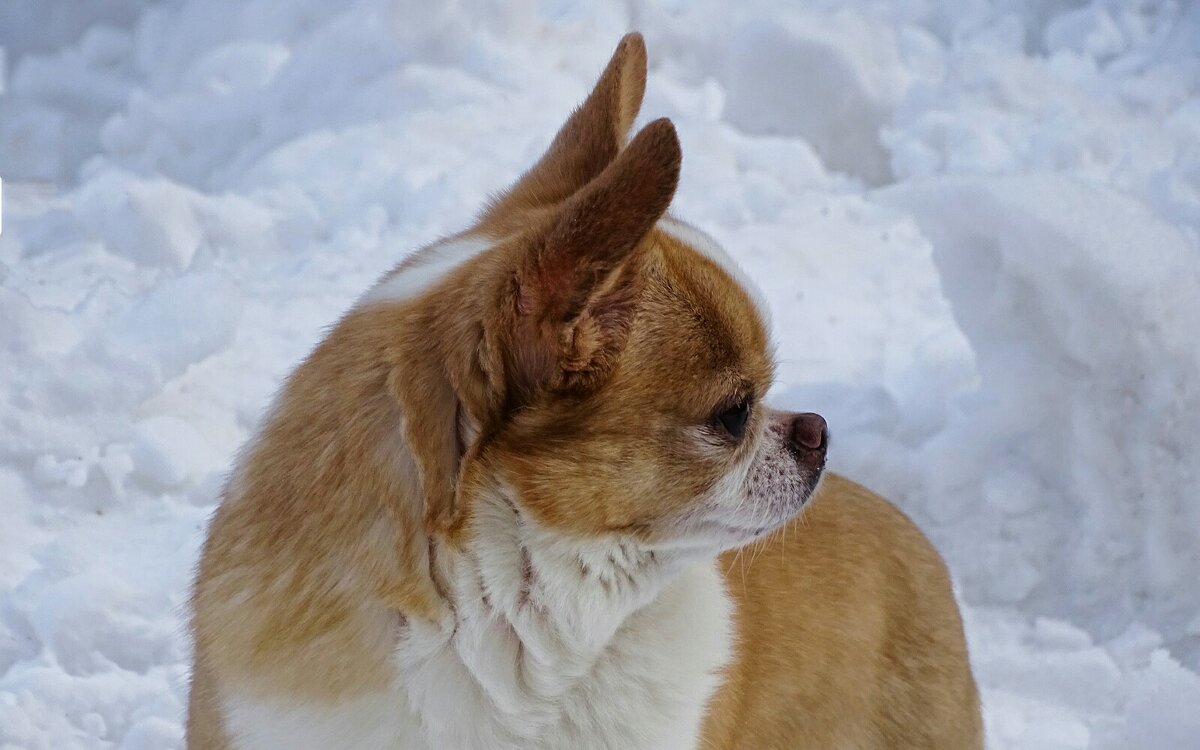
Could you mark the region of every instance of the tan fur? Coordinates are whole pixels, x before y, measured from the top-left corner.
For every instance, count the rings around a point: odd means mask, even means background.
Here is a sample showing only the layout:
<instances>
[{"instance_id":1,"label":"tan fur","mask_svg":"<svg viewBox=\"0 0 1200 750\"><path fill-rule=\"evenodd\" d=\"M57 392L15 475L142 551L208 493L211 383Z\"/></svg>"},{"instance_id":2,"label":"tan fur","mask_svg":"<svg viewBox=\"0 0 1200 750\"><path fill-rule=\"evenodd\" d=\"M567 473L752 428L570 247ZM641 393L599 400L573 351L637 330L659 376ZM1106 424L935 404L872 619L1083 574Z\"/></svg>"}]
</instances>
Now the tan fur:
<instances>
[{"instance_id":1,"label":"tan fur","mask_svg":"<svg viewBox=\"0 0 1200 750\"><path fill-rule=\"evenodd\" d=\"M393 619L386 612L390 608L420 616L436 617L442 604L428 572L427 547L415 483L389 463L388 445L397 445L398 408L388 393L395 361L402 356L403 342L395 339L405 311L383 308L349 314L289 380L262 432L230 482L225 499L209 530L194 596L196 649L224 680L250 674L280 690L327 695L380 686L390 678L387 665ZM313 684L313 671L321 673L319 684ZM353 576L354 586L337 585Z\"/></svg>"},{"instance_id":2,"label":"tan fur","mask_svg":"<svg viewBox=\"0 0 1200 750\"><path fill-rule=\"evenodd\" d=\"M697 454L690 436L723 407L764 398L774 374L767 332L748 293L720 265L655 227L674 194L682 156L669 121L653 121L624 145L644 94L646 58L640 35L624 38L591 95L565 124L545 156L507 192L494 200L468 234L487 237L492 246L411 297L361 305L348 313L286 383L260 433L241 456L210 529L193 597L196 658L189 710L188 747L209 750L229 748L219 709L225 691L327 704L381 689L397 678L392 654L400 628L414 617L439 623L452 614L431 559L469 544L473 502L495 477L505 477L538 524L574 536L620 533L649 542L669 536L698 500L764 440L770 409L754 409L743 441ZM900 513L847 481L831 477L807 520L774 537L751 564L727 558L741 646L708 716L707 741L714 747L978 747L978 708L954 602L938 556ZM433 246L406 258L393 275L432 261ZM473 439L462 445L462 422L473 425Z\"/></svg>"},{"instance_id":3,"label":"tan fur","mask_svg":"<svg viewBox=\"0 0 1200 750\"><path fill-rule=\"evenodd\" d=\"M967 750L983 748L978 694L969 668L960 619L944 563L920 531L892 504L847 479L829 474L812 502L795 521L750 549L727 553L722 560L729 590L737 602L737 651L724 685L712 703L707 721L704 747L714 750L789 750L793 748L907 748Z\"/></svg>"}]
</instances>

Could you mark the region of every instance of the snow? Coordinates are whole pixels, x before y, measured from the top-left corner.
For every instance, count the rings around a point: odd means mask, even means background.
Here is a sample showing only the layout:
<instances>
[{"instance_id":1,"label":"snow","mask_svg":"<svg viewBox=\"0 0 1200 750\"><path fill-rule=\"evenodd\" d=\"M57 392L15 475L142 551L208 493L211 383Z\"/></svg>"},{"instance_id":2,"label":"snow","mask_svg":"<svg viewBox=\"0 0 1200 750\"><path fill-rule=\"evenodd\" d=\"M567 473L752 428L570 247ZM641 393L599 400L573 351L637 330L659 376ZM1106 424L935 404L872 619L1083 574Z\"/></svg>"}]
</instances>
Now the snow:
<instances>
[{"instance_id":1,"label":"snow","mask_svg":"<svg viewBox=\"0 0 1200 750\"><path fill-rule=\"evenodd\" d=\"M223 473L269 403L274 388L330 323L407 251L461 228L486 198L532 162L629 27L646 33L652 63L645 115L674 117L686 154L677 214L713 233L761 287L771 311L781 366L775 402L825 414L834 431L831 464L898 501L944 551L959 586L992 749L1200 748L1200 347L1200 4L1179 1L935 0L812 2L801 7L670 0L580 8L552 0L516 4L203 0L148 4L111 0L83 5L0 4L0 175L5 180L0 270L0 748L178 748L189 658L183 616L190 576Z\"/></svg>"}]
</instances>

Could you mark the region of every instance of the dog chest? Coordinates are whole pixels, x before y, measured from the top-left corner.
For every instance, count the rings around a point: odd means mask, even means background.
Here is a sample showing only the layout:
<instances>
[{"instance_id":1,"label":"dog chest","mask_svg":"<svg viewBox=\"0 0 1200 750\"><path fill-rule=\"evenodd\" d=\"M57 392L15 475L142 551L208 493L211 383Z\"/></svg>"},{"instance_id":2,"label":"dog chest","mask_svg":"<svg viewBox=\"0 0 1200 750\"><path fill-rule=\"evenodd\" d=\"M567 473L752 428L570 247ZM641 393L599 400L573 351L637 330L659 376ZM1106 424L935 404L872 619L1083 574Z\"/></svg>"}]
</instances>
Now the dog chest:
<instances>
[{"instance_id":1,"label":"dog chest","mask_svg":"<svg viewBox=\"0 0 1200 750\"><path fill-rule=\"evenodd\" d=\"M508 695L486 690L449 641L429 644L418 663L403 649L398 655L401 676L392 690L330 705L290 705L261 700L233 699L225 701L227 723L237 750L260 750L283 747L318 750L486 750L653 748L689 750L695 747L705 704L718 683L716 674L730 654L730 605L714 566L705 565L686 572L649 605L629 618L588 672L549 705L527 692L547 676L515 675ZM480 642L477 647L505 654L505 644ZM483 637L504 638L500 631Z\"/></svg>"}]
</instances>

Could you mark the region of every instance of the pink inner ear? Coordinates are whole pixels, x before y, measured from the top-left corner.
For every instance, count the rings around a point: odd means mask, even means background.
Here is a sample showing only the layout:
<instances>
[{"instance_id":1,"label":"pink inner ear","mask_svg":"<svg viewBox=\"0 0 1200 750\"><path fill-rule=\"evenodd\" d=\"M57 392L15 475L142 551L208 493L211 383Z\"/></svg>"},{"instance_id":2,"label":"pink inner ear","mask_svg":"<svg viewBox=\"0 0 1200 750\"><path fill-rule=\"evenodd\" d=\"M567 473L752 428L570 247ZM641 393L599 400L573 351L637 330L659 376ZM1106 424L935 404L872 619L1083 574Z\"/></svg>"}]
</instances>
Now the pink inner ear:
<instances>
[{"instance_id":1,"label":"pink inner ear","mask_svg":"<svg viewBox=\"0 0 1200 750\"><path fill-rule=\"evenodd\" d=\"M461 470L461 463L466 451L466 445L464 437L462 433L463 411L463 405L461 399L456 399L455 418L455 438L457 453L457 457L460 464L460 472Z\"/></svg>"},{"instance_id":2,"label":"pink inner ear","mask_svg":"<svg viewBox=\"0 0 1200 750\"><path fill-rule=\"evenodd\" d=\"M581 304L592 285L585 276L595 272L595 259L577 256L570 247L556 251L543 253L536 266L529 301L533 308L531 312L543 322L564 323L577 312L574 308Z\"/></svg>"},{"instance_id":3,"label":"pink inner ear","mask_svg":"<svg viewBox=\"0 0 1200 750\"><path fill-rule=\"evenodd\" d=\"M519 315L524 316L529 316L533 314L536 302L530 291L529 283L518 282L516 286L516 309Z\"/></svg>"}]
</instances>

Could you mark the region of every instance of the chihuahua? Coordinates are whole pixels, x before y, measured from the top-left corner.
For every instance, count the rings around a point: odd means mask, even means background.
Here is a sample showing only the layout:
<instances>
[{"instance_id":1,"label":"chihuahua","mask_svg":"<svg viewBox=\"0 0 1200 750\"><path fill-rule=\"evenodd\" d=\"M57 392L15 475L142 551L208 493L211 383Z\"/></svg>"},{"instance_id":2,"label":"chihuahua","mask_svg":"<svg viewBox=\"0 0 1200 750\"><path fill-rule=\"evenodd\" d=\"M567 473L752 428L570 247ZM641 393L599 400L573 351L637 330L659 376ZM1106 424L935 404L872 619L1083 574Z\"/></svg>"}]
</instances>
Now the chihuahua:
<instances>
[{"instance_id":1,"label":"chihuahua","mask_svg":"<svg viewBox=\"0 0 1200 750\"><path fill-rule=\"evenodd\" d=\"M186 735L192 750L357 750L909 748L967 750L983 747L979 700L946 567L931 545L900 511L851 481L824 472L829 432L820 415L776 410L764 403L774 370L764 304L732 260L706 233L667 214L679 178L682 149L671 121L657 119L630 136L647 84L643 38L632 33L623 39L591 94L567 120L540 161L484 208L473 227L411 254L365 294L293 373L231 474L204 547L192 600L195 655Z\"/></svg>"}]
</instances>

